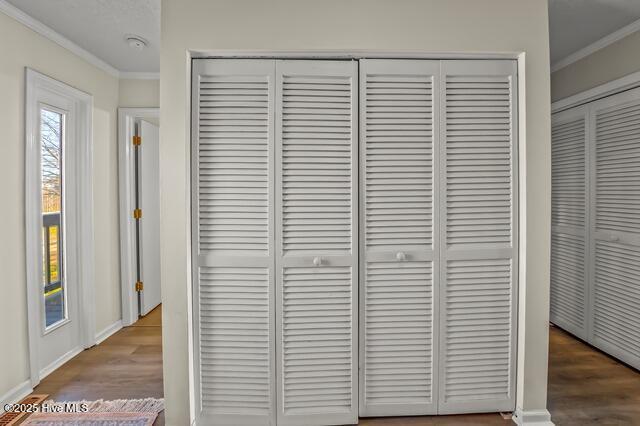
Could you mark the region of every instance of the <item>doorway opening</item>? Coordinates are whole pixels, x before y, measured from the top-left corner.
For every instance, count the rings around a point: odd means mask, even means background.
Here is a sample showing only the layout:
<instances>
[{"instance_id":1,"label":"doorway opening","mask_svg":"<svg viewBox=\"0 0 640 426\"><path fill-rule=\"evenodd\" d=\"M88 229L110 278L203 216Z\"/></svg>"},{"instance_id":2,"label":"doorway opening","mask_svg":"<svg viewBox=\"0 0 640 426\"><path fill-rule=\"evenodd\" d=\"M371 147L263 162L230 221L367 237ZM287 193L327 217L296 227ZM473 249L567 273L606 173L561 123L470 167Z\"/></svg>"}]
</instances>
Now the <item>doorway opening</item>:
<instances>
[{"instance_id":1,"label":"doorway opening","mask_svg":"<svg viewBox=\"0 0 640 426\"><path fill-rule=\"evenodd\" d=\"M128 326L149 313L161 303L160 257L159 246L160 230L159 207L159 108L119 108L119 162L121 277L123 325Z\"/></svg>"}]
</instances>

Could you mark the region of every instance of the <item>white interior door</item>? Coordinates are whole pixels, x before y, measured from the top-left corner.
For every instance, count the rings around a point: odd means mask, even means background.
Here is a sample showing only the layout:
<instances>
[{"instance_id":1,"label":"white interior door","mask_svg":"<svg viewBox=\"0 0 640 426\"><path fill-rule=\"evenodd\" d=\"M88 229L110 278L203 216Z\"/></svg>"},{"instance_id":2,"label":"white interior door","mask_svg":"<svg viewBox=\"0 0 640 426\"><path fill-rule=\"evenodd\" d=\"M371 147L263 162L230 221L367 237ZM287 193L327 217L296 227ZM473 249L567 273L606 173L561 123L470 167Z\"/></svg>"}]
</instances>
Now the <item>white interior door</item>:
<instances>
[{"instance_id":1,"label":"white interior door","mask_svg":"<svg viewBox=\"0 0 640 426\"><path fill-rule=\"evenodd\" d=\"M589 120L588 107L584 106L555 114L552 120L552 206L551 265L551 295L550 320L555 324L573 333L584 340L588 338L588 323L587 319L588 299L588 259L589 245L587 235L589 210L587 201L588 187L587 165L588 161Z\"/></svg>"},{"instance_id":2,"label":"white interior door","mask_svg":"<svg viewBox=\"0 0 640 426\"><path fill-rule=\"evenodd\" d=\"M360 163L361 187L360 197L361 223L362 282L360 296L360 416L377 416L435 414L437 410L437 297L438 270L436 260L438 235L435 182L438 174L435 149L438 130L437 96L440 61L414 60L360 60L360 123L361 159Z\"/></svg>"},{"instance_id":3,"label":"white interior door","mask_svg":"<svg viewBox=\"0 0 640 426\"><path fill-rule=\"evenodd\" d=\"M192 121L192 234L195 366L199 424L226 425L274 425L276 421L274 302L274 243L273 148L275 60L195 60L193 64Z\"/></svg>"},{"instance_id":4,"label":"white interior door","mask_svg":"<svg viewBox=\"0 0 640 426\"><path fill-rule=\"evenodd\" d=\"M139 248L140 278L144 284L144 288L140 293L140 315L145 315L161 303L160 250L160 226L159 215L160 207L159 198L160 194L159 187L159 126L144 120L137 123L142 142L139 149L138 176L139 206L142 210L143 216L140 222Z\"/></svg>"},{"instance_id":5,"label":"white interior door","mask_svg":"<svg viewBox=\"0 0 640 426\"><path fill-rule=\"evenodd\" d=\"M640 369L640 88L594 102L591 111L594 139L592 144L591 179L591 243L592 291L590 315L593 344L635 367Z\"/></svg>"},{"instance_id":6,"label":"white interior door","mask_svg":"<svg viewBox=\"0 0 640 426\"><path fill-rule=\"evenodd\" d=\"M358 413L357 290L358 276L357 249L357 63L353 61L293 61L277 61L276 142L276 222L277 230L276 247L278 386L278 425L324 425L357 423Z\"/></svg>"},{"instance_id":7,"label":"white interior door","mask_svg":"<svg viewBox=\"0 0 640 426\"><path fill-rule=\"evenodd\" d=\"M442 216L440 254L440 297L439 414L490 411L511 411L515 409L515 376L518 261L517 256L518 191L517 168L517 91L516 62L510 60L461 61L441 61L441 140L444 145L441 161L439 209Z\"/></svg>"}]
</instances>

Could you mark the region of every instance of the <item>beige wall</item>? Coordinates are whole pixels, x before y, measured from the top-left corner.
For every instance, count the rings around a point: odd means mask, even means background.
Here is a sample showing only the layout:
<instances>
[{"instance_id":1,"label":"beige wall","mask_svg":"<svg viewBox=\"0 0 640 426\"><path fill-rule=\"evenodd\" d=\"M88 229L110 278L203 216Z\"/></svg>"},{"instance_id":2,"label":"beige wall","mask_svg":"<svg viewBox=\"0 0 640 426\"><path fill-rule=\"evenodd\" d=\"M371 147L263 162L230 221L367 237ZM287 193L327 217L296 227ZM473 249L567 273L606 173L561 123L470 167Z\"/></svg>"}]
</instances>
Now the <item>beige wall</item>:
<instances>
[{"instance_id":1,"label":"beige wall","mask_svg":"<svg viewBox=\"0 0 640 426\"><path fill-rule=\"evenodd\" d=\"M188 215L188 164L189 99L188 50L235 49L295 50L332 49L416 50L432 52L526 52L526 106L520 111L526 122L526 143L521 151L526 161L521 170L526 172L526 198L522 200L523 217L521 242L526 250L524 276L521 285L522 301L520 315L521 324L518 375L518 406L528 410L545 409L546 403L548 328L550 202L550 104L547 0L401 0L326 0L313 2L296 0L187 0L162 0L161 97L163 107L161 111L161 213L162 239L164 378L167 424L174 426L189 424L189 344L188 315L189 310Z\"/></svg>"},{"instance_id":2,"label":"beige wall","mask_svg":"<svg viewBox=\"0 0 640 426\"><path fill-rule=\"evenodd\" d=\"M578 61L551 74L551 96L553 102L592 88L640 70L640 30Z\"/></svg>"},{"instance_id":3,"label":"beige wall","mask_svg":"<svg viewBox=\"0 0 640 426\"><path fill-rule=\"evenodd\" d=\"M119 82L119 107L159 107L159 94L160 84L159 80L133 79L121 79Z\"/></svg>"},{"instance_id":4,"label":"beige wall","mask_svg":"<svg viewBox=\"0 0 640 426\"><path fill-rule=\"evenodd\" d=\"M2 194L0 221L3 225L0 247L0 265L2 296L0 300L0 318L2 342L0 353L0 397L29 379L25 263L24 132L25 67L29 67L93 95L94 188L95 258L96 332L101 331L121 318L119 280L116 115L118 103L118 80L41 36L4 14L0 13L0 108L0 146Z\"/></svg>"}]
</instances>

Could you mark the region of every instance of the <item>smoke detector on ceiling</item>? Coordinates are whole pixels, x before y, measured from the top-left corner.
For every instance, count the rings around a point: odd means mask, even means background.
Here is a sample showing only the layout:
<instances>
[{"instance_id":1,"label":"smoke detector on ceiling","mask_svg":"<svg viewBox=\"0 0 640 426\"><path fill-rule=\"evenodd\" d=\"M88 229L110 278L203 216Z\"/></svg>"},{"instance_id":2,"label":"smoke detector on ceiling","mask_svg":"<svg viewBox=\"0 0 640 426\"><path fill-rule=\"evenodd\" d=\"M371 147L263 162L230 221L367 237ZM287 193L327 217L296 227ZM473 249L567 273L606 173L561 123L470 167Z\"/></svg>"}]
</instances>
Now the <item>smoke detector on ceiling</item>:
<instances>
[{"instance_id":1,"label":"smoke detector on ceiling","mask_svg":"<svg viewBox=\"0 0 640 426\"><path fill-rule=\"evenodd\" d=\"M148 42L143 38L139 36L135 35L127 35L126 34L125 39L130 48L138 50L142 50L147 46Z\"/></svg>"}]
</instances>

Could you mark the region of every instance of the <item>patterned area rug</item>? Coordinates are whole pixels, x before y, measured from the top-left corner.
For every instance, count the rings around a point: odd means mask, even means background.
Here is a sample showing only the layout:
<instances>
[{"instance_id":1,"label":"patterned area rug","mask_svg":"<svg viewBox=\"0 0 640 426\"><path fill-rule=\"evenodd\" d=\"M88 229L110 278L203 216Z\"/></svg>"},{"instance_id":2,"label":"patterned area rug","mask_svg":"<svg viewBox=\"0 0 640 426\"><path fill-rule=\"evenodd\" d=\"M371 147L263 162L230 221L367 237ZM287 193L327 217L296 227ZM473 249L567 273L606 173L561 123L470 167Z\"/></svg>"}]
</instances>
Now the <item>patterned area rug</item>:
<instances>
[{"instance_id":1,"label":"patterned area rug","mask_svg":"<svg viewBox=\"0 0 640 426\"><path fill-rule=\"evenodd\" d=\"M21 425L28 426L152 426L157 416L164 408L164 399L146 398L148 399L103 401L84 401L62 402L46 401L41 404L49 412L40 412L32 415Z\"/></svg>"}]
</instances>

